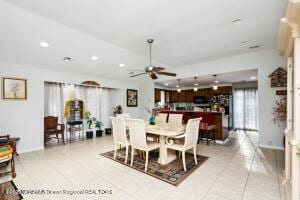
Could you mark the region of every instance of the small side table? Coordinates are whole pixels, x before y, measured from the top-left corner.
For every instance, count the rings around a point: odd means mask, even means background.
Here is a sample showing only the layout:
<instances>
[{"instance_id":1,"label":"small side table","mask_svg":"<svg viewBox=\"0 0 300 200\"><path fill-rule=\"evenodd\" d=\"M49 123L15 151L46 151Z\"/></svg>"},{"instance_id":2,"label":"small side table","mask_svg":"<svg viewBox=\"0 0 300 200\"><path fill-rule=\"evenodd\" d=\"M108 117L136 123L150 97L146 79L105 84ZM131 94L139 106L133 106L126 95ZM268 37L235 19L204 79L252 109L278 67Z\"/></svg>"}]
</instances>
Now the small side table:
<instances>
[{"instance_id":1,"label":"small side table","mask_svg":"<svg viewBox=\"0 0 300 200\"><path fill-rule=\"evenodd\" d=\"M12 146L13 150L15 155L19 156L18 152L17 154L16 143L21 139L17 137L12 137L14 138L9 138L8 144ZM1 138L0 141L0 145L5 144L7 144L7 139L5 139Z\"/></svg>"}]
</instances>

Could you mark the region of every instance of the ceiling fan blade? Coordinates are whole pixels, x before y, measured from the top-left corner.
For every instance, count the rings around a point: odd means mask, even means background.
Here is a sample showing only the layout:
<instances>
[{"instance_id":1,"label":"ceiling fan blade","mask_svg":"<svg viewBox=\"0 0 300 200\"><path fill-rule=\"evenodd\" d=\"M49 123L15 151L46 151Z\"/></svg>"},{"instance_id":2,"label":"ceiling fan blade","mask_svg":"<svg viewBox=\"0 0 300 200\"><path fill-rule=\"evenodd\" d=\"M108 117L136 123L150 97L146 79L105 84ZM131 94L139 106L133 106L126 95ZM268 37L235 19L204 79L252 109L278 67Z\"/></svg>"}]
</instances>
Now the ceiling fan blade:
<instances>
[{"instance_id":1,"label":"ceiling fan blade","mask_svg":"<svg viewBox=\"0 0 300 200\"><path fill-rule=\"evenodd\" d=\"M142 75L146 74L148 74L144 72L144 73L135 74L128 77L130 77L130 78Z\"/></svg>"},{"instance_id":2,"label":"ceiling fan blade","mask_svg":"<svg viewBox=\"0 0 300 200\"><path fill-rule=\"evenodd\" d=\"M157 72L157 74L169 76L171 76L175 77L176 75L176 73L166 72Z\"/></svg>"},{"instance_id":3,"label":"ceiling fan blade","mask_svg":"<svg viewBox=\"0 0 300 200\"><path fill-rule=\"evenodd\" d=\"M127 69L127 71L141 71L141 72L145 70L141 69Z\"/></svg>"},{"instance_id":4,"label":"ceiling fan blade","mask_svg":"<svg viewBox=\"0 0 300 200\"><path fill-rule=\"evenodd\" d=\"M165 70L165 68L159 67L153 67L153 70L151 70L157 72L160 71Z\"/></svg>"},{"instance_id":5,"label":"ceiling fan blade","mask_svg":"<svg viewBox=\"0 0 300 200\"><path fill-rule=\"evenodd\" d=\"M152 79L157 79L157 77L155 73L150 73L152 74L149 74Z\"/></svg>"}]
</instances>

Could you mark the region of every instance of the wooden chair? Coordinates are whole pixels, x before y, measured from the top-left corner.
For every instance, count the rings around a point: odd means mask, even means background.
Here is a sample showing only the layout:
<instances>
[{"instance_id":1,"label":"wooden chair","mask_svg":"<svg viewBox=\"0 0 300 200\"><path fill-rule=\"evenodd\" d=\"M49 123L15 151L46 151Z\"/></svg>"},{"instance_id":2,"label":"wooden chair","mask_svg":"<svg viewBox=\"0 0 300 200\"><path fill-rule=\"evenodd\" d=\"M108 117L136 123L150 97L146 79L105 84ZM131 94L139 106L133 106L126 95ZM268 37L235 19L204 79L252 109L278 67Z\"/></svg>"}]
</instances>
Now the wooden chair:
<instances>
[{"instance_id":1,"label":"wooden chair","mask_svg":"<svg viewBox=\"0 0 300 200\"><path fill-rule=\"evenodd\" d=\"M199 113L196 113L195 112L194 117L198 118L201 117L202 119L200 123L199 134L200 135L198 141L199 144L201 139L202 140L204 140L208 143L206 144L209 145L209 142L214 141L215 144L215 141L216 125L212 124L214 123L214 119L212 113L208 112L203 112Z\"/></svg>"},{"instance_id":2,"label":"wooden chair","mask_svg":"<svg viewBox=\"0 0 300 200\"><path fill-rule=\"evenodd\" d=\"M59 142L59 138L58 136L60 133L63 144L65 144L64 136L65 126L66 125L58 123L58 117L48 116L44 118L44 145L52 138L50 137L54 135L58 142Z\"/></svg>"},{"instance_id":3,"label":"wooden chair","mask_svg":"<svg viewBox=\"0 0 300 200\"><path fill-rule=\"evenodd\" d=\"M185 152L188 150L193 148L195 164L197 164L197 159L196 150L198 138L199 134L198 135L199 129L199 124L201 120L201 118L194 118L196 119L191 119L188 121L186 129L185 134L178 136L172 137L168 137L167 139L166 152L167 150L167 149L171 149L176 150L182 153L182 157L184 170L186 172ZM184 139L184 143L174 143L174 140L172 139L178 139L180 138ZM168 140L171 139L171 142Z\"/></svg>"},{"instance_id":4,"label":"wooden chair","mask_svg":"<svg viewBox=\"0 0 300 200\"><path fill-rule=\"evenodd\" d=\"M209 145L209 142L214 141L212 142L216 143L215 137L215 133L216 127L215 125L210 125L207 123L201 122L200 125L200 131L201 139L202 141L204 137L206 139L204 140L208 143L206 144Z\"/></svg>"},{"instance_id":5,"label":"wooden chair","mask_svg":"<svg viewBox=\"0 0 300 200\"><path fill-rule=\"evenodd\" d=\"M128 155L130 144L130 142L128 138L127 137L126 128L126 124L124 119L119 117L111 117L113 132L114 144L115 142L114 149L114 159L116 159L116 156L118 145L124 145L126 149L125 164L127 163Z\"/></svg>"},{"instance_id":6,"label":"wooden chair","mask_svg":"<svg viewBox=\"0 0 300 200\"><path fill-rule=\"evenodd\" d=\"M146 137L146 129L144 120L138 119L128 119L127 122L127 124L129 128L130 140L132 149L131 154L131 166L133 166L134 152L135 149L143 151L147 152L146 153L145 172L147 172L148 163L149 155L149 151L155 150L160 148L160 144L156 142L147 142Z\"/></svg>"},{"instance_id":7,"label":"wooden chair","mask_svg":"<svg viewBox=\"0 0 300 200\"><path fill-rule=\"evenodd\" d=\"M6 136L0 136L1 139L6 139L7 143L4 145L3 143L0 147L0 149L6 150L2 152L1 150L0 155L0 165L4 165L5 167L10 164L11 166L11 171L2 172L1 171L0 176L3 176L7 174L12 174L12 177L15 178L16 176L15 168L14 155L14 151L13 147L10 146L9 143L10 136L8 135L4 135Z\"/></svg>"}]
</instances>

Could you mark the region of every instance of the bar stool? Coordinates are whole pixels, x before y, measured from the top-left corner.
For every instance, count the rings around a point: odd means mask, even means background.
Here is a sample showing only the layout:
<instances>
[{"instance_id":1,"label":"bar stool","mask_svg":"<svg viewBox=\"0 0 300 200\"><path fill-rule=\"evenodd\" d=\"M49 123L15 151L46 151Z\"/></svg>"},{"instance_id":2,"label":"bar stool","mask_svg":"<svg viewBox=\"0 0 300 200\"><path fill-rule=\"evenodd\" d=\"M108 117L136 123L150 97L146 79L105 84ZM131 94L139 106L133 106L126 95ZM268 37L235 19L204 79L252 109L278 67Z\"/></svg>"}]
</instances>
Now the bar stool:
<instances>
[{"instance_id":1,"label":"bar stool","mask_svg":"<svg viewBox=\"0 0 300 200\"><path fill-rule=\"evenodd\" d=\"M208 123L202 122L200 122L200 138L198 139L202 140L203 140L203 137L207 143L208 146L209 144L209 142L214 141L212 142L216 143L215 139L215 135L216 125L208 125ZM198 141L199 144L199 140Z\"/></svg>"}]
</instances>

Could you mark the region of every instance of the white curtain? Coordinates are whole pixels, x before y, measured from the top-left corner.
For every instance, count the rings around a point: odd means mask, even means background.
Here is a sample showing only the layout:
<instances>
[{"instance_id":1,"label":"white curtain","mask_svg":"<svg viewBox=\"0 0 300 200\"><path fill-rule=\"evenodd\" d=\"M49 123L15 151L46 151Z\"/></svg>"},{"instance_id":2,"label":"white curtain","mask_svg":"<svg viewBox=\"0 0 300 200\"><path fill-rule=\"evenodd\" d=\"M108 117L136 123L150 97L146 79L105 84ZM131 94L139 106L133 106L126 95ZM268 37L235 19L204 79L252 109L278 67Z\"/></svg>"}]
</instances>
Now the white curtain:
<instances>
[{"instance_id":1,"label":"white curtain","mask_svg":"<svg viewBox=\"0 0 300 200\"><path fill-rule=\"evenodd\" d=\"M86 111L90 111L92 116L101 121L104 125L104 127L111 127L110 118L112 114L112 107L110 97L111 90L109 89L103 88L87 87L69 84L63 84L51 83L45 82L45 116L58 116L61 123L65 122L64 115L63 115L65 103L70 99L79 99L83 101Z\"/></svg>"},{"instance_id":2,"label":"white curtain","mask_svg":"<svg viewBox=\"0 0 300 200\"><path fill-rule=\"evenodd\" d=\"M234 92L234 100L233 98L234 106L233 105L234 112L234 128L236 129L257 130L258 130L258 93L257 88L244 88L240 89L235 89Z\"/></svg>"},{"instance_id":3,"label":"white curtain","mask_svg":"<svg viewBox=\"0 0 300 200\"><path fill-rule=\"evenodd\" d=\"M44 115L47 116L55 116L59 117L59 122L62 123L64 122L64 118L63 114L64 110L64 92L63 87L61 84L57 83L45 83L44 86Z\"/></svg>"}]
</instances>

